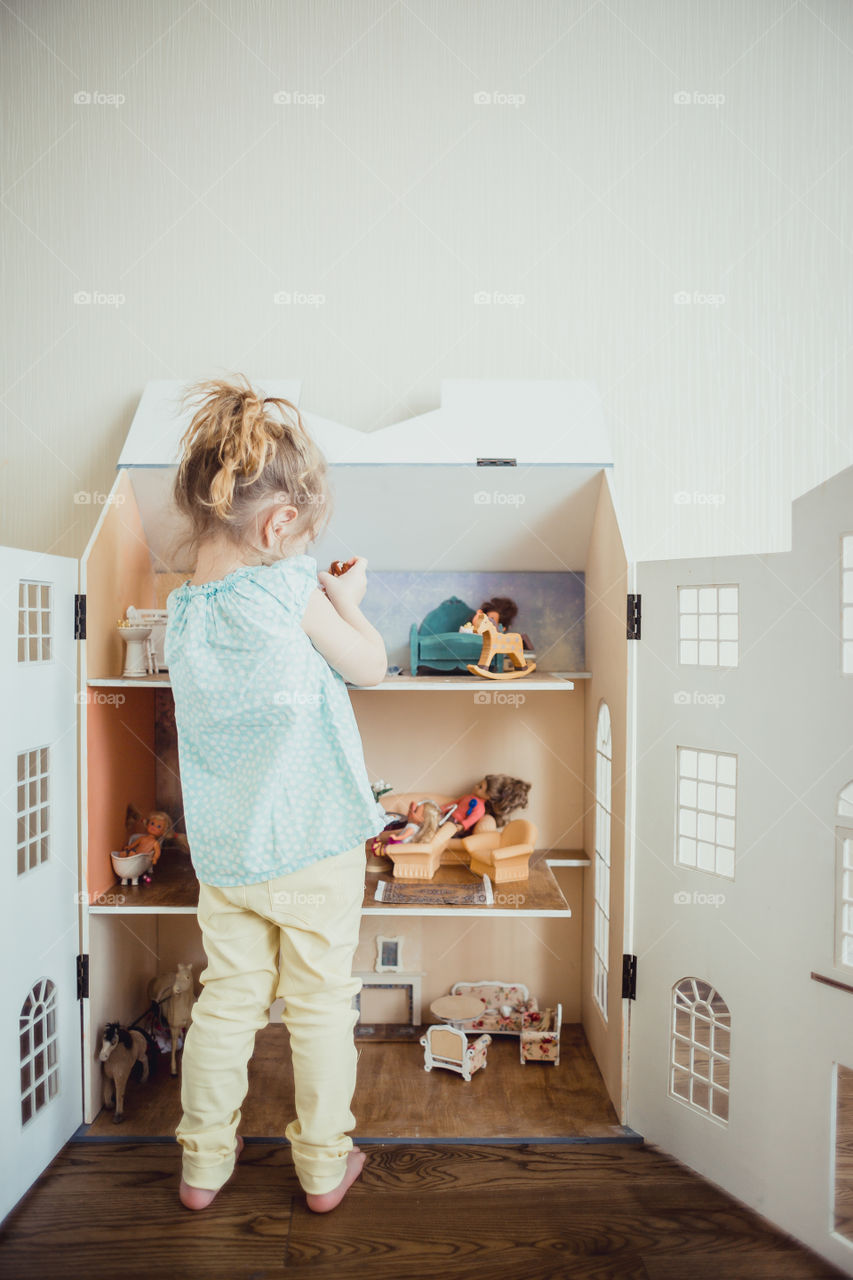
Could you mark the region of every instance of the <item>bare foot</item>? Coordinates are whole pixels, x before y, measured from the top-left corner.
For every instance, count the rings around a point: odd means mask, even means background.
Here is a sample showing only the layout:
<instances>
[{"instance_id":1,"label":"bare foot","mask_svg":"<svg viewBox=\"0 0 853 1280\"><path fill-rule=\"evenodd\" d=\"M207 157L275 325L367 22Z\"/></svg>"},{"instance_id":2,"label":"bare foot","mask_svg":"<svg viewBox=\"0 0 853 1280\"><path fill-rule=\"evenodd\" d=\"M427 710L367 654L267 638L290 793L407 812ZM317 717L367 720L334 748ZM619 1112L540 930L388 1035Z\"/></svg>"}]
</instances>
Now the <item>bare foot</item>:
<instances>
[{"instance_id":1,"label":"bare foot","mask_svg":"<svg viewBox=\"0 0 853 1280\"><path fill-rule=\"evenodd\" d=\"M359 1147L354 1146L348 1155L345 1173L341 1183L331 1191L320 1194L307 1193L306 1197L308 1206L313 1212L322 1213L331 1211L341 1202L350 1186L360 1176L366 1157Z\"/></svg>"},{"instance_id":2,"label":"bare foot","mask_svg":"<svg viewBox=\"0 0 853 1280\"><path fill-rule=\"evenodd\" d=\"M179 1197L183 1205L189 1209L198 1210L206 1208L216 1197L218 1190L210 1190L192 1187L182 1179L179 1188ZM242 1137L238 1134L235 1160L239 1160L244 1144Z\"/></svg>"}]
</instances>

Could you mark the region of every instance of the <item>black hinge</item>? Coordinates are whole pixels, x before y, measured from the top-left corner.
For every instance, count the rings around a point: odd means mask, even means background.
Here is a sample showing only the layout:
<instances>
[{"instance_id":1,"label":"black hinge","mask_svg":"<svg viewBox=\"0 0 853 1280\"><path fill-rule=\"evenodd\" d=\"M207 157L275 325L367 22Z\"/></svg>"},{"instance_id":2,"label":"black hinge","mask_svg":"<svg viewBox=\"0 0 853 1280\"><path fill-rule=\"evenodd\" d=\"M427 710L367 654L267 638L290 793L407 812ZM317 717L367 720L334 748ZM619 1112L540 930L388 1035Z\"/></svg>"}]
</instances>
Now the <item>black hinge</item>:
<instances>
[{"instance_id":1,"label":"black hinge","mask_svg":"<svg viewBox=\"0 0 853 1280\"><path fill-rule=\"evenodd\" d=\"M89 954L77 955L77 999L89 998Z\"/></svg>"},{"instance_id":2,"label":"black hinge","mask_svg":"<svg viewBox=\"0 0 853 1280\"><path fill-rule=\"evenodd\" d=\"M490 458L486 457L481 458L478 456L476 466L498 466L502 467L507 466L516 466L518 461L514 458L498 458L494 457Z\"/></svg>"},{"instance_id":3,"label":"black hinge","mask_svg":"<svg viewBox=\"0 0 853 1280\"><path fill-rule=\"evenodd\" d=\"M74 639L86 639L86 594L75 594L74 601Z\"/></svg>"},{"instance_id":4,"label":"black hinge","mask_svg":"<svg viewBox=\"0 0 853 1280\"><path fill-rule=\"evenodd\" d=\"M622 980L622 999L636 1000L637 962L637 957L633 955L628 955L623 955Z\"/></svg>"},{"instance_id":5,"label":"black hinge","mask_svg":"<svg viewBox=\"0 0 853 1280\"><path fill-rule=\"evenodd\" d=\"M627 598L627 639L638 640L641 638L641 594L628 593Z\"/></svg>"}]
</instances>

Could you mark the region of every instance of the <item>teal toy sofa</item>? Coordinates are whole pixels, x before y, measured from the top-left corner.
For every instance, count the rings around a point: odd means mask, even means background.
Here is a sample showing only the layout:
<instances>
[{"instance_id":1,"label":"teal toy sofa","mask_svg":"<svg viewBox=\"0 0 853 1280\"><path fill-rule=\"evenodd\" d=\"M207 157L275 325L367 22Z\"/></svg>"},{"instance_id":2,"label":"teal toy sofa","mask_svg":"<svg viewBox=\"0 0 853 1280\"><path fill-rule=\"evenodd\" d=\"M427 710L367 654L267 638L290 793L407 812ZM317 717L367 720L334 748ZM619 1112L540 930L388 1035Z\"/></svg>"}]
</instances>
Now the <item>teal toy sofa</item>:
<instances>
[{"instance_id":1,"label":"teal toy sofa","mask_svg":"<svg viewBox=\"0 0 853 1280\"><path fill-rule=\"evenodd\" d=\"M483 647L483 637L469 632L459 632L458 627L470 621L476 611L454 595L429 612L419 626L412 624L410 631L410 668L413 676L418 675L422 668L429 668L430 673L469 675L467 663L477 664ZM503 672L504 655L496 655L492 670Z\"/></svg>"}]
</instances>

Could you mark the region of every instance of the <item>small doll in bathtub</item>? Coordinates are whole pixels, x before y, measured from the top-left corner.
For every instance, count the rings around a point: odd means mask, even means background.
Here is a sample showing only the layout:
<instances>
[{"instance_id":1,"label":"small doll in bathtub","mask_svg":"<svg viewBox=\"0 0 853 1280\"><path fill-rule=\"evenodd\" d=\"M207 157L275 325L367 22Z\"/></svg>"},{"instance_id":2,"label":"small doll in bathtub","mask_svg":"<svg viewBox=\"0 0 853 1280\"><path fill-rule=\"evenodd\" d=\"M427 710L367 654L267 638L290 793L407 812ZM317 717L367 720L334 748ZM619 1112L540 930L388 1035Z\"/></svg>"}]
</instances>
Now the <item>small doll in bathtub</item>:
<instances>
[{"instance_id":1,"label":"small doll in bathtub","mask_svg":"<svg viewBox=\"0 0 853 1280\"><path fill-rule=\"evenodd\" d=\"M151 811L145 818L145 833L131 834L120 852L126 856L145 853L151 854L152 858L149 872L140 877L150 883L150 873L160 858L162 850L162 842L171 833L172 825L170 816L162 811Z\"/></svg>"}]
</instances>

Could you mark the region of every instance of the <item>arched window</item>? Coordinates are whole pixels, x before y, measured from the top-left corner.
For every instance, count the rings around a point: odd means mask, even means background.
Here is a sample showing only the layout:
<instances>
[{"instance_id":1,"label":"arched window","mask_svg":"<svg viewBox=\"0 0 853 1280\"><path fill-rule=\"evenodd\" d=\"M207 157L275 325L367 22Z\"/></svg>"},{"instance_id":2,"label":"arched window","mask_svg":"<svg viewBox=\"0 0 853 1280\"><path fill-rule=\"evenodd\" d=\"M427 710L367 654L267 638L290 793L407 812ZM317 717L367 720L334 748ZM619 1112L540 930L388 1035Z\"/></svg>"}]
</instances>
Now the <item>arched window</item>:
<instances>
[{"instance_id":1,"label":"arched window","mask_svg":"<svg viewBox=\"0 0 853 1280\"><path fill-rule=\"evenodd\" d=\"M836 964L853 969L853 782L849 782L841 791L838 797L836 823L836 938L835 954Z\"/></svg>"},{"instance_id":2,"label":"arched window","mask_svg":"<svg viewBox=\"0 0 853 1280\"><path fill-rule=\"evenodd\" d=\"M42 978L35 984L22 1006L19 1025L20 1049L21 1108L22 1122L25 1126L59 1091L56 986L50 979Z\"/></svg>"},{"instance_id":3,"label":"arched window","mask_svg":"<svg viewBox=\"0 0 853 1280\"><path fill-rule=\"evenodd\" d=\"M612 769L611 720L607 704L602 701L599 706L596 737L594 889L593 996L606 1022L607 1019L610 919L611 773Z\"/></svg>"},{"instance_id":4,"label":"arched window","mask_svg":"<svg viewBox=\"0 0 853 1280\"><path fill-rule=\"evenodd\" d=\"M694 1108L723 1122L728 1122L731 1036L731 1016L725 1001L708 982L687 976L673 986L670 1073L670 1095Z\"/></svg>"}]
</instances>

